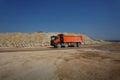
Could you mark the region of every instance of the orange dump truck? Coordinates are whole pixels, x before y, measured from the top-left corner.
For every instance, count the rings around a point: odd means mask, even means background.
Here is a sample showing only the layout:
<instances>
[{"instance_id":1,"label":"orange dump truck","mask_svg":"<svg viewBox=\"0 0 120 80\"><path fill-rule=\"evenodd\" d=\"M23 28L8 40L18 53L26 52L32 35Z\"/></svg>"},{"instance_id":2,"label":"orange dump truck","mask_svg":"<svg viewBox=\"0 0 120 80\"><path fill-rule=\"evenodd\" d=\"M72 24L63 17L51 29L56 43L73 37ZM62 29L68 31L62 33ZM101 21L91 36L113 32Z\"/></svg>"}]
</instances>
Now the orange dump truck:
<instances>
[{"instance_id":1,"label":"orange dump truck","mask_svg":"<svg viewBox=\"0 0 120 80\"><path fill-rule=\"evenodd\" d=\"M65 47L66 48L70 46L78 47L82 44L81 43L83 40L82 36L74 36L61 34L56 35L58 36L51 36L51 46L54 46L56 48Z\"/></svg>"}]
</instances>

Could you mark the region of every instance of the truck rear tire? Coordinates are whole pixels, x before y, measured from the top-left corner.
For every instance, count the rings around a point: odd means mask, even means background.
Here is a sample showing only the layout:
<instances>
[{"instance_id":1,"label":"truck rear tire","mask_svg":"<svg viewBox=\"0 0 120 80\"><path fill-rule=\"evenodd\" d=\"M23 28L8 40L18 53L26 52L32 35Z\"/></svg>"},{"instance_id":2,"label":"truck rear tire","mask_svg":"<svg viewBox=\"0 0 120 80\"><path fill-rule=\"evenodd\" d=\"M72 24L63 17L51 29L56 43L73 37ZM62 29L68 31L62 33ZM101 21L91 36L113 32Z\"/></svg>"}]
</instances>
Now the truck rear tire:
<instances>
[{"instance_id":1,"label":"truck rear tire","mask_svg":"<svg viewBox=\"0 0 120 80\"><path fill-rule=\"evenodd\" d=\"M77 43L74 43L74 47L77 47Z\"/></svg>"},{"instance_id":2,"label":"truck rear tire","mask_svg":"<svg viewBox=\"0 0 120 80\"><path fill-rule=\"evenodd\" d=\"M66 44L65 42L64 47L67 48L68 46L67 42Z\"/></svg>"},{"instance_id":3,"label":"truck rear tire","mask_svg":"<svg viewBox=\"0 0 120 80\"><path fill-rule=\"evenodd\" d=\"M81 43L79 43L81 42L77 43L77 47L80 47Z\"/></svg>"}]
</instances>

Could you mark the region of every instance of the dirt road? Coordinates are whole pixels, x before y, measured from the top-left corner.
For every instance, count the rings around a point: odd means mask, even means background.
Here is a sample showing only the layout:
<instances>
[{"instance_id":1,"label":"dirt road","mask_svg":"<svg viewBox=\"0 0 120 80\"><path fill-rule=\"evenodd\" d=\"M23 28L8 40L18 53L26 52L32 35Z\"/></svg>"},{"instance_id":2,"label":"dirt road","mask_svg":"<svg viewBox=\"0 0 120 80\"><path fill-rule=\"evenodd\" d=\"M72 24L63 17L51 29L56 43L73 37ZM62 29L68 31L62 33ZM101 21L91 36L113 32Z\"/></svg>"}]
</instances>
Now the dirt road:
<instances>
[{"instance_id":1,"label":"dirt road","mask_svg":"<svg viewBox=\"0 0 120 80\"><path fill-rule=\"evenodd\" d=\"M0 80L120 80L120 44L116 43L111 43L113 44L105 44L91 45L83 46L80 48L63 49L53 50L35 51L16 52L1 52L0 55Z\"/></svg>"}]
</instances>

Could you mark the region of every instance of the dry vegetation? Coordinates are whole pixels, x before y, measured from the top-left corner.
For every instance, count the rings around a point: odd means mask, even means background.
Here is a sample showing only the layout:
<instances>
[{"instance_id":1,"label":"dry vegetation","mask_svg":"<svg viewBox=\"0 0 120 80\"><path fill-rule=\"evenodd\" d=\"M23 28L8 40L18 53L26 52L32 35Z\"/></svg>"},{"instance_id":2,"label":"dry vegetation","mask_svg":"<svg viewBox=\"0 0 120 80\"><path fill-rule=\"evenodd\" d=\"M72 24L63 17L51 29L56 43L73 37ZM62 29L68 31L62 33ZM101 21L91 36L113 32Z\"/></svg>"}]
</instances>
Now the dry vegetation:
<instances>
[{"instance_id":1,"label":"dry vegetation","mask_svg":"<svg viewBox=\"0 0 120 80\"><path fill-rule=\"evenodd\" d=\"M18 33L0 33L0 47L28 47L43 46L49 46L50 44L50 36L56 35L60 33L59 32L53 33L54 32L46 33L43 32L41 33L36 32L32 33L22 33L16 32ZM90 44L96 42L94 41L87 36L79 33L65 33L63 34L67 34L70 35L68 34L73 35L83 35L84 40L83 44Z\"/></svg>"}]
</instances>

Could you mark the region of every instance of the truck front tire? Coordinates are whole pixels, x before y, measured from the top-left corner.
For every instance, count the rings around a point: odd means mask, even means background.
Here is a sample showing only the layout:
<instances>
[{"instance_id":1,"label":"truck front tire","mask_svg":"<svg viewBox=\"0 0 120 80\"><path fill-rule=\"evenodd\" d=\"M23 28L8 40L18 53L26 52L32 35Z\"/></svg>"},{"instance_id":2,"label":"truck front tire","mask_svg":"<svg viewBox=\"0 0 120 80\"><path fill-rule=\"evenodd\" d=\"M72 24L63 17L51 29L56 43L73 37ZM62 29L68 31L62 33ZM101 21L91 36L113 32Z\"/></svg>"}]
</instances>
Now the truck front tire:
<instances>
[{"instance_id":1,"label":"truck front tire","mask_svg":"<svg viewBox=\"0 0 120 80\"><path fill-rule=\"evenodd\" d=\"M61 48L61 44L56 44L56 48Z\"/></svg>"}]
</instances>

